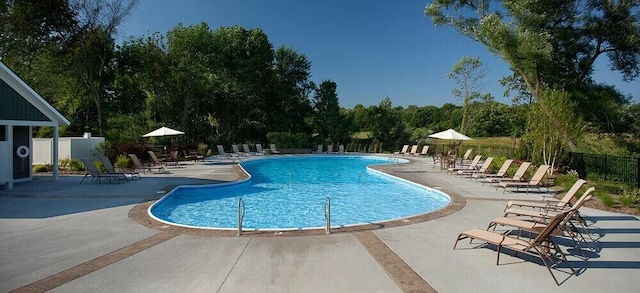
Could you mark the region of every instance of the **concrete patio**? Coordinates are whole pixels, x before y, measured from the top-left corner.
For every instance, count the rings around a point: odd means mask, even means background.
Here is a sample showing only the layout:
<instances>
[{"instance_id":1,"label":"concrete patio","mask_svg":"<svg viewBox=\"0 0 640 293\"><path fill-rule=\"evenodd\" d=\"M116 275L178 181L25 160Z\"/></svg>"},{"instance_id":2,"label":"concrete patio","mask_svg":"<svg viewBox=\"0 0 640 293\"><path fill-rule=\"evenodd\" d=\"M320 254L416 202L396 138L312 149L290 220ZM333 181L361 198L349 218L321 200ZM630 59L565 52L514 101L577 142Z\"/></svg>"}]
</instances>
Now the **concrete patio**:
<instances>
[{"instance_id":1,"label":"concrete patio","mask_svg":"<svg viewBox=\"0 0 640 293\"><path fill-rule=\"evenodd\" d=\"M203 235L179 232L165 225L149 226L132 219L131 213L140 204L147 203L175 185L237 181L240 176L232 163L220 161L185 163L179 168L168 168L168 174L143 174L141 180L118 184L79 183L83 176L63 176L55 183L47 176L38 176L31 182L16 184L13 190L0 190L0 291L36 292L49 290L55 292L404 292L638 292L640 284L640 221L638 217L584 208L580 210L597 234L596 252L585 252L589 258L584 260L575 249L569 249L569 262L581 272L576 276L567 275L568 268L562 267L553 271L563 284L557 286L543 265L530 258L501 254L500 265L495 264L496 248L468 244L463 240L455 251L452 247L458 233L474 228L485 228L489 221L501 215L507 199L539 199L541 194L505 192L446 174L433 164L431 158L411 158L411 163L376 167L385 172L456 195L464 200L459 211L430 220L371 230L304 236L244 235L240 237ZM571 243L563 240L559 242L566 253Z\"/></svg>"}]
</instances>

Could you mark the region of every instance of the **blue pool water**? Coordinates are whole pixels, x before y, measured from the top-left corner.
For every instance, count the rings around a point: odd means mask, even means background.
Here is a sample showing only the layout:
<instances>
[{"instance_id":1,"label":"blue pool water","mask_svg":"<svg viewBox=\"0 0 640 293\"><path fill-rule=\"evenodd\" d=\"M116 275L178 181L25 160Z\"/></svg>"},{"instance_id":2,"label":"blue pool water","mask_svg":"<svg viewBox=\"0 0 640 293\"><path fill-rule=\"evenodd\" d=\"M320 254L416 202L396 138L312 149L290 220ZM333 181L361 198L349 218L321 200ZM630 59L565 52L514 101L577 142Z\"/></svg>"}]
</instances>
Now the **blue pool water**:
<instances>
[{"instance_id":1,"label":"blue pool water","mask_svg":"<svg viewBox=\"0 0 640 293\"><path fill-rule=\"evenodd\" d=\"M407 182L367 168L368 165L388 163L388 158L360 156L326 156L301 156L258 159L242 163L242 167L251 175L251 179L243 183L220 185L196 186L181 186L168 194L150 208L150 214L160 220L175 224L193 227L227 229L237 229L237 215L238 197L243 199L246 209L243 225L244 229L277 230L325 227L323 207L327 196L331 198L331 223L332 227L383 221L427 213L438 209L450 203L450 198L442 192Z\"/></svg>"}]
</instances>

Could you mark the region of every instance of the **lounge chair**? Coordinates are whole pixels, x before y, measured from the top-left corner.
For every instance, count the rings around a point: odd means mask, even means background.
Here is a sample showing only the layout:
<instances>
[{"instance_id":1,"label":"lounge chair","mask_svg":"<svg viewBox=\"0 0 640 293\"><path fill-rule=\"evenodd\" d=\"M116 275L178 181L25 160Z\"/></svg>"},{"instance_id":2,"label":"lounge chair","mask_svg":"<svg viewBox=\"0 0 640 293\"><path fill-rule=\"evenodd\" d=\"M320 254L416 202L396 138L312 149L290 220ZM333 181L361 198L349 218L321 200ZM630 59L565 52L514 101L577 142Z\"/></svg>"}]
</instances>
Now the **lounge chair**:
<instances>
[{"instance_id":1,"label":"lounge chair","mask_svg":"<svg viewBox=\"0 0 640 293\"><path fill-rule=\"evenodd\" d=\"M504 181L513 181L515 182L522 181L527 169L532 164L529 162L523 162L520 166L515 172L513 177L494 177L486 178L483 184L484 186L484 183L489 183L490 185L493 183L498 183Z\"/></svg>"},{"instance_id":2,"label":"lounge chair","mask_svg":"<svg viewBox=\"0 0 640 293\"><path fill-rule=\"evenodd\" d=\"M84 181L86 177L91 176L91 181L97 180L100 184L102 179L108 179L111 183L111 180L115 180L119 182L122 180L126 181L127 180L123 174L118 174L100 173L98 169L94 164L93 160L86 158L80 159L84 164L87 170L87 172L81 180L80 185Z\"/></svg>"},{"instance_id":3,"label":"lounge chair","mask_svg":"<svg viewBox=\"0 0 640 293\"><path fill-rule=\"evenodd\" d=\"M325 153L329 154L333 153L333 144L329 144L331 145L327 145L327 152Z\"/></svg>"},{"instance_id":4,"label":"lounge chair","mask_svg":"<svg viewBox=\"0 0 640 293\"><path fill-rule=\"evenodd\" d=\"M265 155L266 153L263 149L260 143L257 143L256 146L256 155Z\"/></svg>"},{"instance_id":5,"label":"lounge chair","mask_svg":"<svg viewBox=\"0 0 640 293\"><path fill-rule=\"evenodd\" d=\"M340 144L338 147L338 154L344 154L345 152L345 148L343 144Z\"/></svg>"},{"instance_id":6,"label":"lounge chair","mask_svg":"<svg viewBox=\"0 0 640 293\"><path fill-rule=\"evenodd\" d=\"M528 209L518 208L512 207L505 210L503 217L513 216L517 216L528 217L535 219L548 219L552 217L561 212L572 209L577 210L583 205L585 201L589 199L585 196L588 195L596 189L594 187L590 187L575 203L573 206L569 207L566 206L562 208L553 207L551 206L547 209L541 211L532 209ZM582 219L581 222L585 222Z\"/></svg>"},{"instance_id":7,"label":"lounge chair","mask_svg":"<svg viewBox=\"0 0 640 293\"><path fill-rule=\"evenodd\" d=\"M547 225L547 221L552 217L562 212L570 212L563 221L560 227L574 242L576 248L578 248L578 243L582 242L589 245L584 236L571 221L579 222L584 230L588 231L587 236L594 242L590 235L591 233L583 220L578 213L579 208L588 200L592 198L592 193L596 188L591 187L576 201L575 205L569 208L559 208L561 209L549 208L545 212L537 213L532 213L536 211L530 210L512 209L510 213L504 215L509 215L526 216L530 215L533 221L527 221L520 219L505 216L497 218L491 221L487 229L495 229L497 225L515 227L522 230L537 233ZM595 247L590 248L595 249Z\"/></svg>"},{"instance_id":8,"label":"lounge chair","mask_svg":"<svg viewBox=\"0 0 640 293\"><path fill-rule=\"evenodd\" d=\"M277 149L275 144L270 144L270 148L271 154L280 154L280 153Z\"/></svg>"},{"instance_id":9,"label":"lounge chair","mask_svg":"<svg viewBox=\"0 0 640 293\"><path fill-rule=\"evenodd\" d=\"M552 240L552 234L556 229L568 215L570 211L565 211L554 216L544 228L538 234L534 239L529 239L521 238L481 229L475 229L460 233L457 238L453 248L455 249L459 241L467 238L480 240L497 246L497 250L496 265L498 265L501 251L504 247L517 253L523 253L531 256L540 258L547 269L558 286L560 284L550 268L562 262L563 262L570 268L573 274L577 274L558 245ZM559 257L558 263L554 260Z\"/></svg>"},{"instance_id":10,"label":"lounge chair","mask_svg":"<svg viewBox=\"0 0 640 293\"><path fill-rule=\"evenodd\" d=\"M235 155L239 157L240 156L242 156L249 155L244 153L245 152L241 152L240 153L239 148L237 144L233 144L232 146L232 150Z\"/></svg>"},{"instance_id":11,"label":"lounge chair","mask_svg":"<svg viewBox=\"0 0 640 293\"><path fill-rule=\"evenodd\" d=\"M247 155L255 155L255 153L251 152L251 151L248 144L242 144L244 153Z\"/></svg>"},{"instance_id":12,"label":"lounge chair","mask_svg":"<svg viewBox=\"0 0 640 293\"><path fill-rule=\"evenodd\" d=\"M318 144L317 147L317 151L316 149L315 153L320 154L323 152L323 146L322 144Z\"/></svg>"},{"instance_id":13,"label":"lounge chair","mask_svg":"<svg viewBox=\"0 0 640 293\"><path fill-rule=\"evenodd\" d=\"M469 158L474 150L471 148L467 150L463 156L459 161L460 165L464 166L465 164L469 164L470 162Z\"/></svg>"},{"instance_id":14,"label":"lounge chair","mask_svg":"<svg viewBox=\"0 0 640 293\"><path fill-rule=\"evenodd\" d=\"M150 156L152 160L155 165L164 166L169 164L164 160L161 160L157 157L153 151L148 151L148 153Z\"/></svg>"},{"instance_id":15,"label":"lounge chair","mask_svg":"<svg viewBox=\"0 0 640 293\"><path fill-rule=\"evenodd\" d=\"M509 168L513 161L512 159L507 159L500 168L497 173L493 174L483 173L476 173L471 176L471 179L476 179L476 183L479 178L501 178L505 176Z\"/></svg>"},{"instance_id":16,"label":"lounge chair","mask_svg":"<svg viewBox=\"0 0 640 293\"><path fill-rule=\"evenodd\" d=\"M398 151L394 152L394 155L404 155L407 151L409 147L409 145L404 145L400 151Z\"/></svg>"},{"instance_id":17,"label":"lounge chair","mask_svg":"<svg viewBox=\"0 0 640 293\"><path fill-rule=\"evenodd\" d=\"M493 157L488 157L484 162L481 168L476 170L477 169L468 170L470 169L464 170L458 170L455 175L467 176L472 175L478 173L487 173L489 167L493 160Z\"/></svg>"},{"instance_id":18,"label":"lounge chair","mask_svg":"<svg viewBox=\"0 0 640 293\"><path fill-rule=\"evenodd\" d=\"M532 219L538 219L545 220L550 218L561 212L572 209L577 211L575 212L571 219L572 220L580 224L583 230L587 231L587 235L592 234L589 229L586 221L580 214L578 210L585 202L591 198L591 196L586 197L596 189L594 187L590 187L575 203L572 207L567 207L566 205L564 209L560 209L552 207L546 210L542 211L538 211L531 209L510 208L505 211L504 217L513 216L524 217L528 217Z\"/></svg>"},{"instance_id":19,"label":"lounge chair","mask_svg":"<svg viewBox=\"0 0 640 293\"><path fill-rule=\"evenodd\" d=\"M221 145L217 145L218 155L218 157L233 157L233 155L225 151L223 146Z\"/></svg>"},{"instance_id":20,"label":"lounge chair","mask_svg":"<svg viewBox=\"0 0 640 293\"><path fill-rule=\"evenodd\" d=\"M411 149L409 153L409 155L417 155L418 153L418 145L412 145Z\"/></svg>"},{"instance_id":21,"label":"lounge chair","mask_svg":"<svg viewBox=\"0 0 640 293\"><path fill-rule=\"evenodd\" d=\"M134 172L117 172L114 167L109 158L104 155L100 154L95 154L95 155L102 163L105 169L108 174L116 174L125 176L125 180L131 178L133 181L136 177L141 180L140 174L134 170L132 171Z\"/></svg>"},{"instance_id":22,"label":"lounge chair","mask_svg":"<svg viewBox=\"0 0 640 293\"><path fill-rule=\"evenodd\" d=\"M451 167L447 169L447 173L457 173L457 171L464 170L476 170L477 168L477 166L482 156L480 155L476 155L473 160L468 166L461 168L459 168Z\"/></svg>"},{"instance_id":23,"label":"lounge chair","mask_svg":"<svg viewBox=\"0 0 640 293\"><path fill-rule=\"evenodd\" d=\"M542 186L542 180L544 176L551 166L547 165L541 165L534 174L531 179L527 182L500 182L497 187L496 190L499 188L504 188L503 193L506 192L506 188L516 188L517 191L521 188L526 188L526 192L528 193L530 187L536 187L539 191Z\"/></svg>"},{"instance_id":24,"label":"lounge chair","mask_svg":"<svg viewBox=\"0 0 640 293\"><path fill-rule=\"evenodd\" d=\"M137 170L142 170L144 174L148 170L151 174L152 170L151 172L152 169L157 169L158 171L162 171L162 173L166 173L166 170L163 165L151 166L144 166L135 154L128 154L134 164L134 171Z\"/></svg>"},{"instance_id":25,"label":"lounge chair","mask_svg":"<svg viewBox=\"0 0 640 293\"><path fill-rule=\"evenodd\" d=\"M173 162L173 163L176 167L180 165L180 163L179 152L176 150L172 150L174 151L170 151L170 153L169 157Z\"/></svg>"},{"instance_id":26,"label":"lounge chair","mask_svg":"<svg viewBox=\"0 0 640 293\"><path fill-rule=\"evenodd\" d=\"M551 200L546 197L543 197L543 201L541 202L524 201L514 200L508 202L505 208L505 211L510 208L514 206L523 207L528 207L541 209L558 208L563 208L569 205L571 200L575 195L578 191L587 181L582 179L578 179L573 185L560 200Z\"/></svg>"},{"instance_id":27,"label":"lounge chair","mask_svg":"<svg viewBox=\"0 0 640 293\"><path fill-rule=\"evenodd\" d=\"M413 154L413 155L420 156L427 156L428 151L429 149L429 145L424 145L420 153Z\"/></svg>"},{"instance_id":28,"label":"lounge chair","mask_svg":"<svg viewBox=\"0 0 640 293\"><path fill-rule=\"evenodd\" d=\"M198 153L194 151L189 153L188 154L186 150L183 150L183 154L186 160L193 160L195 163L197 160L201 160L204 159L204 156L199 155Z\"/></svg>"}]
</instances>

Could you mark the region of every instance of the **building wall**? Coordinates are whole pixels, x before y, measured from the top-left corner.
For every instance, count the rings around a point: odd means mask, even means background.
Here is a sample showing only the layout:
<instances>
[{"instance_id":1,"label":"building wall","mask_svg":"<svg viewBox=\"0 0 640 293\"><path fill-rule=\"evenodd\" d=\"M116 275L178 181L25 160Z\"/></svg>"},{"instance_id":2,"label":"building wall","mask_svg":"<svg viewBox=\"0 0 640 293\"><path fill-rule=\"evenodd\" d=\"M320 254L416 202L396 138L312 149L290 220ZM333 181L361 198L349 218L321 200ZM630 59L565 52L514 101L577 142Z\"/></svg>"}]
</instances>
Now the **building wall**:
<instances>
[{"instance_id":1,"label":"building wall","mask_svg":"<svg viewBox=\"0 0 640 293\"><path fill-rule=\"evenodd\" d=\"M26 100L12 88L3 80L0 80L0 120L11 120L34 121L51 121L46 116L30 103Z\"/></svg>"},{"instance_id":2,"label":"building wall","mask_svg":"<svg viewBox=\"0 0 640 293\"><path fill-rule=\"evenodd\" d=\"M13 141L12 152L14 152L13 157L13 180L17 179L28 178L31 176L31 164L30 158L33 154L29 154L29 156L23 159L20 158L15 155L15 151L18 147L23 145L29 147L31 150L30 137L30 126L14 126L13 131Z\"/></svg>"}]
</instances>

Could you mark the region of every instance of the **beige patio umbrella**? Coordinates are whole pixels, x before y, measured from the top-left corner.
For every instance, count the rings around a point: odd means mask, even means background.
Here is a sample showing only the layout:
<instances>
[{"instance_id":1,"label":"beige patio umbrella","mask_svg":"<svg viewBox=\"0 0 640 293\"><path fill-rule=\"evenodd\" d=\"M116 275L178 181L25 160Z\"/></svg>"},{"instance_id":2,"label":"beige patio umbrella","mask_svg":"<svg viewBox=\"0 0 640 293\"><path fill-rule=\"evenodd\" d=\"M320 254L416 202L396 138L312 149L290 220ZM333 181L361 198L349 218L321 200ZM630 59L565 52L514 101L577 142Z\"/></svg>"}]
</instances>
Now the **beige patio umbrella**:
<instances>
[{"instance_id":1,"label":"beige patio umbrella","mask_svg":"<svg viewBox=\"0 0 640 293\"><path fill-rule=\"evenodd\" d=\"M145 137L157 137L166 136L181 135L185 134L184 132L166 127L162 127L146 134L142 136Z\"/></svg>"},{"instance_id":2,"label":"beige patio umbrella","mask_svg":"<svg viewBox=\"0 0 640 293\"><path fill-rule=\"evenodd\" d=\"M452 129L447 130L429 135L429 137L433 138L451 140L472 140L471 138Z\"/></svg>"},{"instance_id":3,"label":"beige patio umbrella","mask_svg":"<svg viewBox=\"0 0 640 293\"><path fill-rule=\"evenodd\" d=\"M157 129L142 136L145 137L156 137L173 136L186 134L184 132L170 128L164 126L162 127ZM166 153L167 147L166 145L163 145L164 152Z\"/></svg>"},{"instance_id":4,"label":"beige patio umbrella","mask_svg":"<svg viewBox=\"0 0 640 293\"><path fill-rule=\"evenodd\" d=\"M458 151L457 149L460 144L462 140L472 140L471 138L452 129L448 129L448 130L443 131L429 135L430 138L434 138L447 140L451 141L449 147L452 148L456 149L456 154ZM444 154L444 150L443 148L443 152Z\"/></svg>"}]
</instances>

